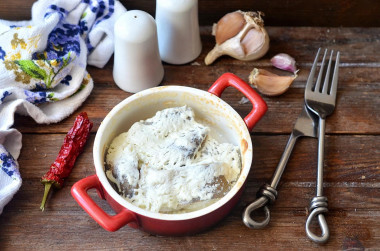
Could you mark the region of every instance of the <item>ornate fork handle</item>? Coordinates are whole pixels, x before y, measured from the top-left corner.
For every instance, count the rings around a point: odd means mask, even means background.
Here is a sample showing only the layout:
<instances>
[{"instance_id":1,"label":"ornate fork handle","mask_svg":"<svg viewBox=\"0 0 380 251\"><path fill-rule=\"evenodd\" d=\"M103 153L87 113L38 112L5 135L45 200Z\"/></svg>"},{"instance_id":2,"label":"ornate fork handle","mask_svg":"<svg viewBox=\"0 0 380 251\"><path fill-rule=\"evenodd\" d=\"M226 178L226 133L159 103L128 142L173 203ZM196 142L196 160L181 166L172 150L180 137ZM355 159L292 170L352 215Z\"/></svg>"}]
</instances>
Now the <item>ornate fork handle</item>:
<instances>
[{"instance_id":1,"label":"ornate fork handle","mask_svg":"<svg viewBox=\"0 0 380 251\"><path fill-rule=\"evenodd\" d=\"M306 227L306 232L309 238L313 241L317 243L325 243L329 238L329 229L327 223L323 214L328 212L327 203L327 197L323 196L316 196L311 200L310 207L310 213L307 219L305 229ZM322 232L320 236L315 235L310 229L310 224L313 219L313 218L318 217L318 221L320 228Z\"/></svg>"},{"instance_id":2,"label":"ornate fork handle","mask_svg":"<svg viewBox=\"0 0 380 251\"><path fill-rule=\"evenodd\" d=\"M323 176L324 154L324 150L325 128L325 118L320 116L319 123L319 129L318 152L318 162L317 177L316 196L311 200L310 205L310 213L307 219L305 227L308 237L313 241L317 243L325 243L329 238L329 230L324 214L328 212L328 201L327 197L323 196ZM310 229L310 223L314 217L318 217L318 222L322 232L320 236L315 235Z\"/></svg>"},{"instance_id":3,"label":"ornate fork handle","mask_svg":"<svg viewBox=\"0 0 380 251\"><path fill-rule=\"evenodd\" d=\"M323 194L323 179L324 157L325 131L325 118L334 112L335 107L338 81L339 63L340 53L337 51L335 62L334 71L330 79L330 74L334 53L331 49L330 57L328 62L327 69L325 69L325 64L327 56L327 48L325 51L321 63L317 79L314 83L314 77L318 61L320 50L319 48L305 87L305 102L309 109L319 116L318 147L318 164L317 173L316 196L311 200L310 213L305 226L308 237L313 241L317 243L323 243L327 241L329 237L329 230L324 215L327 211L327 198ZM310 224L313 218L318 217L318 222L322 231L321 236L318 236L311 232L310 228Z\"/></svg>"}]
</instances>

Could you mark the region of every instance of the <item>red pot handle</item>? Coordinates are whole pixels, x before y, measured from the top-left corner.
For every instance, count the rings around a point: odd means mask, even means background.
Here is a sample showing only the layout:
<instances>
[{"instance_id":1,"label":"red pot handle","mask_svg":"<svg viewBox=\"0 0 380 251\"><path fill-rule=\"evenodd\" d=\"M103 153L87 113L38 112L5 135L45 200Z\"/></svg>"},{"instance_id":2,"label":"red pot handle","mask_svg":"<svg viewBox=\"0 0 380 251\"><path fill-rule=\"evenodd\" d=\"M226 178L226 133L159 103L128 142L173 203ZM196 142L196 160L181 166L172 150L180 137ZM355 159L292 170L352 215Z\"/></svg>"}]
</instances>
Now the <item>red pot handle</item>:
<instances>
[{"instance_id":1,"label":"red pot handle","mask_svg":"<svg viewBox=\"0 0 380 251\"><path fill-rule=\"evenodd\" d=\"M260 95L255 91L244 81L237 76L231 73L225 73L217 79L213 85L209 88L208 92L220 97L225 89L230 86L235 88L241 92L249 99L253 106L251 111L244 119L245 122L249 131L251 131L255 125L262 117L266 113L267 109L267 105Z\"/></svg>"},{"instance_id":2,"label":"red pot handle","mask_svg":"<svg viewBox=\"0 0 380 251\"><path fill-rule=\"evenodd\" d=\"M109 231L115 231L119 229L128 223L136 221L136 217L130 210L124 209L117 214L113 216L109 215L94 202L87 192L90 189L96 189L99 195L103 193L101 183L96 175L92 175L76 182L72 187L71 192L72 195L81 207L100 225L105 229Z\"/></svg>"}]
</instances>

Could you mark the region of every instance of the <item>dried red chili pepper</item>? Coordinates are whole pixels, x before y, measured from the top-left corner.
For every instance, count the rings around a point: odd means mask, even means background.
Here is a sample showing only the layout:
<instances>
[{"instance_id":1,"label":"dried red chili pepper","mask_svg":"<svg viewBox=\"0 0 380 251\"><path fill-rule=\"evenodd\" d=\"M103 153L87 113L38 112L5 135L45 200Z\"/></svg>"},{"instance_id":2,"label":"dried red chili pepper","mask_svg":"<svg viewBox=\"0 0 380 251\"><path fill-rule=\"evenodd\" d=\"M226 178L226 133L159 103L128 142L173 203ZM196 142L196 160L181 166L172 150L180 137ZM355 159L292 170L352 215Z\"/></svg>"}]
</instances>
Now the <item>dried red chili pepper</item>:
<instances>
[{"instance_id":1,"label":"dried red chili pepper","mask_svg":"<svg viewBox=\"0 0 380 251\"><path fill-rule=\"evenodd\" d=\"M75 161L78 156L83 150L85 144L90 134L93 124L89 119L86 112L81 112L77 117L75 121L73 126L67 134L64 140L64 142L56 159L50 167L49 171L41 178L41 182L45 185L45 189L43 199L41 204L40 209L43 210L46 202L47 197L50 191L52 185L56 188L60 189L63 185L64 179L69 176L74 165Z\"/></svg>"}]
</instances>

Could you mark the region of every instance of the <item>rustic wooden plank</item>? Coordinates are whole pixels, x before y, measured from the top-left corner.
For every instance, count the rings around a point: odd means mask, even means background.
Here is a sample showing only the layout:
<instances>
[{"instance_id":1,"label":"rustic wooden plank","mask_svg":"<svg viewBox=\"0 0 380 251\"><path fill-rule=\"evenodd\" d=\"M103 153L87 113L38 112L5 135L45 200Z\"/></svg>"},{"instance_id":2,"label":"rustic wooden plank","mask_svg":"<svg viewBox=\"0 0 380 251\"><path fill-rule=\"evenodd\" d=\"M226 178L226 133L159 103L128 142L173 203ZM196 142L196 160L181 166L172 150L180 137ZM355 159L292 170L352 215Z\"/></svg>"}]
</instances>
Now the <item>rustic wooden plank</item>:
<instances>
[{"instance_id":1,"label":"rustic wooden plank","mask_svg":"<svg viewBox=\"0 0 380 251\"><path fill-rule=\"evenodd\" d=\"M94 173L92 165L91 150L94 134L91 139L72 174L61 191L56 192L49 200L46 212L41 213L38 209L43 190L39 178L54 159L63 139L63 134L40 135L24 134L23 149L20 158L21 171L24 178L23 186L20 191L6 208L0 220L0 241L4 250L17 248L24 249L26 244L31 245L36 249L46 248L52 245L63 250L80 246L84 248L136 248L147 249L153 246L168 249L178 246L203 249L241 249L248 246L276 248L291 248L295 245L300 248L319 247L306 239L304 232L307 206L314 193L314 175L310 168L316 165L316 141L312 139L302 139L296 147L280 186L279 198L272 208L272 220L268 229L257 231L249 230L242 225L240 215L244 205L250 202L261 183L269 180L281 154L288 135L254 135L254 162L251 174L248 179L247 187L239 204L227 218L209 231L191 237L157 237L126 227L115 233L109 233L99 227L75 202L69 193L70 186L79 179ZM378 247L380 223L376 220L379 214L380 197L378 183L379 177L378 158L379 140L373 136L344 136L332 135L327 137L326 146L328 148L326 158L326 185L325 192L329 199L329 213L327 217L331 230L331 240L322 247L335 249L350 245L357 245L368 248ZM56 238L56 225L60 227L60 234L66 237L62 241ZM83 242L84 238L93 240L102 239L102 242ZM105 203L101 202L108 212L112 212ZM44 234L42 235L34 229L43 229ZM342 149L337 146L355 146ZM308 168L299 168L299 163ZM270 236L276 236L275 240ZM21 241L19 235L23 236Z\"/></svg>"},{"instance_id":2,"label":"rustic wooden plank","mask_svg":"<svg viewBox=\"0 0 380 251\"><path fill-rule=\"evenodd\" d=\"M326 194L334 200L332 206L341 209L358 207L377 208L380 203L380 186L378 182L380 175L379 165L380 161L380 142L377 137L369 136L339 136L334 135L326 137L325 172ZM40 183L40 178L48 169L50 165L55 159L65 136L61 134L40 135L30 134L24 134L22 151L19 160L21 174L24 179L24 184L22 188L22 193L24 197L19 199L18 205L23 207L25 199L30 198L30 202L36 206L40 201L43 192L43 187ZM317 139L304 138L299 141L294 150L280 184L280 189L282 196L289 194L297 195L291 203L282 205L282 207L295 207L299 206L298 198L302 198L307 201L312 197L314 192L317 161ZM253 162L251 172L247 179L246 201L251 200L262 183L269 182L282 153L288 137L283 135L277 136L263 136L259 135L253 137ZM66 183L68 187L78 180L95 173L92 156L92 149L94 138L93 133L82 154L78 159L76 165ZM68 191L59 193L63 198L56 200L57 208L65 207L69 200ZM353 201L363 201L360 196L365 197L367 204L356 205ZM334 188L340 190L340 195L336 197ZM341 148L348 145L357 146L350 148ZM291 190L302 189L302 192L295 192Z\"/></svg>"},{"instance_id":3,"label":"rustic wooden plank","mask_svg":"<svg viewBox=\"0 0 380 251\"><path fill-rule=\"evenodd\" d=\"M222 74L226 72L231 72L237 75L244 80L248 82L248 77L251 71L255 68L262 68L280 75L293 75L289 73L277 69L270 65L270 57L265 56L261 59L256 61L240 61L226 57L221 58L216 65L205 66L201 55L193 63L182 65L172 65L164 64L165 74L161 85L187 85L206 90ZM360 61L360 58L356 58L356 63L341 63L339 78L340 83L339 88L373 87L377 88L380 82L380 74L378 70L380 66L380 56L378 59L379 65ZM297 66L299 70L298 75L290 88L303 88L309 74L318 46L314 48L309 50L309 54L298 58L297 62ZM112 74L113 64L113 57L110 61L102 70L88 65L88 69L97 86L101 84L108 88L115 86ZM362 57L372 57L368 53Z\"/></svg>"},{"instance_id":4,"label":"rustic wooden plank","mask_svg":"<svg viewBox=\"0 0 380 251\"><path fill-rule=\"evenodd\" d=\"M367 211L379 211L380 199L380 187L378 183L374 182L327 182L324 191L328 199L328 206L330 214L341 213L343 218L352 213L358 211L365 213ZM310 201L315 195L315 182L303 182L295 181L293 182L283 181L279 188L279 195L274 205L271 206L271 210L291 210L295 216L307 214ZM35 212L39 210L44 190L43 186L40 182L39 175L32 179L24 177L23 185L12 201L4 210L5 215L9 212L20 211L24 212L29 211ZM85 174L77 179L78 175L73 173L70 178L66 180L65 187L51 194L45 208L48 213L47 218L51 214L58 215L62 212L79 211L81 209L72 197L70 193L71 186L77 181L83 178L95 174L94 170L89 171L85 170L81 170L80 172ZM234 211L237 213L254 200L257 192L261 183L248 179L245 190L241 199L239 209ZM92 192L93 197L108 213L113 214L112 209L104 202L97 198L96 194Z\"/></svg>"},{"instance_id":5,"label":"rustic wooden plank","mask_svg":"<svg viewBox=\"0 0 380 251\"><path fill-rule=\"evenodd\" d=\"M12 20L16 21L21 20L30 20L31 18L31 8L35 0L15 0L11 1L1 1L0 4L0 19L8 20Z\"/></svg>"},{"instance_id":6,"label":"rustic wooden plank","mask_svg":"<svg viewBox=\"0 0 380 251\"><path fill-rule=\"evenodd\" d=\"M141 249L145 250L154 247L158 249L176 249L185 250L192 249L203 250L218 249L227 250L246 249L250 247L272 250L278 248L292 249L295 245L300 249L320 248L320 246L309 241L304 233L305 215L294 216L293 212L285 210L273 211L270 226L262 230L251 230L245 227L241 221L239 212L231 214L214 227L207 231L193 236L175 237L165 237L153 236L127 226L114 233L107 232L99 226L83 211L61 211L60 216L47 212L29 211L23 211L29 215L22 217L20 213L14 212L10 213L8 219L1 219L2 226L6 226L8 230L1 233L1 241L3 250L20 249L37 250L45 249L52 246L57 249L64 250L70 250L80 247L84 249L105 249L114 248ZM329 242L321 247L332 249L341 249L343 245L348 245L347 241L354 241L366 248L377 248L380 240L378 230L379 222L374 218L357 211L343 218L340 213L330 214L326 217L330 225L331 237ZM16 219L24 221L23 225L14 224L9 220ZM379 211L367 211L378 216ZM57 235L66 237L61 239ZM36 218L41 219L36 222Z\"/></svg>"},{"instance_id":7,"label":"rustic wooden plank","mask_svg":"<svg viewBox=\"0 0 380 251\"><path fill-rule=\"evenodd\" d=\"M50 200L49 206L45 212L41 212L38 208L31 207L27 197L16 196L24 200L17 203L15 198L10 204L11 209L5 211L0 219L1 226L0 233L0 240L3 250L26 249L39 250L53 246L58 249L67 250L77 247L87 249L91 248L102 249L115 248L148 249L155 247L162 249L171 249L178 246L184 246L184 250L189 248L210 249L243 249L254 246L262 248L290 248L295 245L300 249L320 246L309 241L304 232L304 226L306 218L306 207L294 208L280 208L276 206L272 208L272 219L270 225L262 230L251 230L245 227L241 220L242 203L238 204L232 213L211 229L197 235L181 237L163 237L153 236L138 230L126 226L114 233L107 232L103 229L93 220L76 204L72 198L68 199L69 188L65 187ZM321 247L337 249L349 244L348 241L353 241L367 248L374 248L378 246L380 239L379 229L380 224L376 217L380 214L378 206L377 208L331 210L326 217L330 227L331 235L329 242ZM103 201L99 203L108 213L112 212ZM294 193L303 194L304 190L294 190ZM55 200L61 200L57 205ZM57 239L57 235L64 237Z\"/></svg>"},{"instance_id":8,"label":"rustic wooden plank","mask_svg":"<svg viewBox=\"0 0 380 251\"><path fill-rule=\"evenodd\" d=\"M292 28L269 27L269 32L272 38L271 47L267 55L257 61L245 62L223 57L210 66L204 67L203 59L214 43L208 27L202 31L203 47L202 54L195 60L196 64L190 64L178 66L165 64L165 76L162 84L190 86L196 88L207 90L216 79L225 72L232 72L246 81L251 70L255 67L267 69L282 74L286 74L271 67L269 61L270 57L279 52L286 52L296 57L300 70L299 75L288 92L278 97L264 97L268 104L269 109L266 115L253 131L263 133L289 133L300 110L303 97L303 89L317 48L329 44L331 40L336 40L331 48L342 50L342 63L340 71L337 107L333 115L328 118L327 133L358 133L379 134L380 114L375 112L380 104L379 96L380 70L380 59L377 53L380 49L379 28L364 29L360 28L335 28L331 29L302 27ZM113 58L103 69L88 66L88 68L95 81L94 91L78 111L87 111L95 123L93 131L96 131L100 123L112 107L131 94L122 91L116 87L112 76ZM38 125L31 120L17 117L15 127L24 132L60 132L65 133L71 126L75 113L67 119L57 124L51 125ZM235 91L227 90L223 97L234 108L243 116L251 109L249 104L239 104L242 96ZM318 39L315 34L325 34Z\"/></svg>"},{"instance_id":9,"label":"rustic wooden plank","mask_svg":"<svg viewBox=\"0 0 380 251\"><path fill-rule=\"evenodd\" d=\"M373 0L366 0L362 2L357 2L342 0L332 2L330 1L312 0L307 2L299 0L284 3L282 0L276 0L268 2L264 1L246 1L242 0L238 1L221 1L203 0L199 2L199 21L201 25L209 25L217 21L225 14L236 10L253 11L261 11L265 13L265 21L267 25L274 26L347 26L374 27L379 26L379 22L373 14L370 9L380 8L379 3ZM155 2L147 0L138 0L131 1L123 0L124 5L129 9L140 9L146 11L154 17L155 11Z\"/></svg>"},{"instance_id":10,"label":"rustic wooden plank","mask_svg":"<svg viewBox=\"0 0 380 251\"><path fill-rule=\"evenodd\" d=\"M338 27L334 28L322 27L280 27L266 26L270 39L270 47L268 52L265 56L258 60L250 61L240 61L230 57L224 56L214 62L211 66L227 66L234 65L255 67L270 66L270 58L279 53L287 53L293 56L296 60L301 70L306 67L310 68L315 56L316 52L319 47L337 50L341 51L341 67L380 67L380 58L378 54L380 47L380 27L366 28L359 27L355 28L348 28ZM215 46L215 39L211 34L211 26L201 26L202 51L199 57L193 61L204 67L204 59L209 51ZM176 67L180 69L183 65ZM112 64L105 67L112 67ZM211 67L209 65L206 69ZM185 64L190 65L193 63Z\"/></svg>"},{"instance_id":11,"label":"rustic wooden plank","mask_svg":"<svg viewBox=\"0 0 380 251\"><path fill-rule=\"evenodd\" d=\"M210 25L218 20L226 13L240 9L246 11L261 11L265 13L265 21L268 26L340 26L363 27L375 27L380 25L380 22L373 10L380 8L380 3L375 0L352 1L344 0L329 1L323 0L311 0L306 2L301 0L295 0L284 3L282 0L262 1L246 1L242 0L228 1L203 0L199 2L199 23L202 25ZM30 9L35 0L15 0L11 1L0 1L0 19L13 20L25 20L30 19L31 15ZM147 0L120 0L128 10L137 9L145 11L155 16L155 1Z\"/></svg>"},{"instance_id":12,"label":"rustic wooden plank","mask_svg":"<svg viewBox=\"0 0 380 251\"><path fill-rule=\"evenodd\" d=\"M372 136L330 135L326 137L325 147L325 181L332 184L336 183L346 187L353 186L361 187L360 184L372 184L377 182L380 177L380 153L379 155L380 143L379 136ZM23 134L23 146L19 160L22 175L27 179L39 179L47 170L56 157L62 144L65 135L61 134ZM282 154L288 139L288 135L255 135L252 137L253 145L253 164L248 180L257 183L269 182ZM295 146L293 154L290 158L282 180L288 182L300 182L300 187L309 187L308 183L315 181L315 174L317 163L317 139L307 138L300 138ZM84 153L79 158L71 177L76 180L95 173L93 168L92 149L95 136L92 134L84 149Z\"/></svg>"},{"instance_id":13,"label":"rustic wooden plank","mask_svg":"<svg viewBox=\"0 0 380 251\"><path fill-rule=\"evenodd\" d=\"M81 209L70 195L71 176L69 181L62 190L55 192L49 201L45 212L41 212L38 207L41 199L35 195L42 191L42 187L36 191L40 181L28 179L24 180L24 184L20 191L5 209L0 221L0 240L3 250L14 248L23 249L27 247L34 249L46 248L52 245L58 249L68 250L74 247L90 248L95 247L99 249L110 247L119 248L125 247L146 249L153 246L161 248L171 248L177 245L186 245L190 247L209 248L211 244L216 249L242 248L253 245L272 248L279 247L289 247L295 244L300 248L319 247L305 238L304 228L307 212L307 207L311 193L310 188L296 187L289 189L282 189L278 200L272 208L272 219L270 225L265 229L256 231L247 229L241 222L241 213L245 204L251 201L251 187L247 188L241 201L228 217L206 232L194 236L182 237L156 237L129 227L125 227L114 233L110 233L104 230ZM338 248L349 240L354 240L367 248L377 247L380 239L380 222L375 219L379 214L379 189L344 187L334 187L334 196L329 197L329 206L330 210L327 216L331 232L331 240L323 247ZM92 193L93 197L105 211L112 214L112 211L106 203L100 200ZM230 239L242 241L236 242L227 241ZM94 240L83 243L83 239ZM57 231L63 239L57 238ZM276 239L271 238L276 235Z\"/></svg>"},{"instance_id":14,"label":"rustic wooden plank","mask_svg":"<svg viewBox=\"0 0 380 251\"><path fill-rule=\"evenodd\" d=\"M380 94L380 75L377 68L354 68L341 68L341 77L338 89L337 107L333 114L327 118L327 133L372 134L379 134L380 114L376 112L380 106L380 102L378 98ZM102 120L113 107L131 94L122 91L112 82L96 82L100 77L95 74L94 78L96 83L93 92L79 109L67 119L57 124L45 125L38 125L29 118L18 116L14 127L23 132L59 132L66 133L71 126L76 115L82 111L86 111L95 124L92 131L96 131ZM254 129L254 132L267 133L289 133L301 109L304 95L304 86L309 70L301 71L299 77L291 88L284 94L278 97L263 97L268 105L268 112ZM225 72L232 72L246 80L251 68L231 67L219 67L214 71L207 72L196 66L188 66L179 72L187 72L181 79L178 69L172 66L167 68L164 84L172 84L186 86L207 90L218 77ZM222 97L242 116L247 115L252 107L249 103L241 104L242 95L235 90L229 88ZM106 73L102 71L106 79L112 76L111 72Z\"/></svg>"},{"instance_id":15,"label":"rustic wooden plank","mask_svg":"<svg viewBox=\"0 0 380 251\"><path fill-rule=\"evenodd\" d=\"M374 66L379 67L380 58L377 53L380 47L379 40L380 42L379 28L344 28L340 27L336 28L308 27L289 27L284 29L284 27L268 27L268 33L271 40L271 44L270 52L275 53L282 52L286 52L295 57L301 62L306 60L311 64L316 52L316 48L320 47L332 49L341 51L341 64L343 65L359 63L360 66L364 66L367 64ZM272 57L271 53L268 55Z\"/></svg>"},{"instance_id":16,"label":"rustic wooden plank","mask_svg":"<svg viewBox=\"0 0 380 251\"><path fill-rule=\"evenodd\" d=\"M311 65L315 56L316 52L319 47L332 49L341 51L341 66L358 64L360 66L370 65L378 68L380 59L377 52L380 47L380 43L379 28L350 28L302 27L274 27L266 26L270 40L270 48L267 54L259 60L247 62L233 59L229 57L223 57L223 60L217 60L212 64L217 66L234 64L243 65L270 65L269 59L278 53L287 53L293 56L301 66L306 65ZM204 58L210 50L214 47L215 43L214 37L210 36L211 32L211 27L204 27L202 30L202 42L203 48L200 58L202 63Z\"/></svg>"},{"instance_id":17,"label":"rustic wooden plank","mask_svg":"<svg viewBox=\"0 0 380 251\"><path fill-rule=\"evenodd\" d=\"M284 249L364 249L374 249L380 247L380 191L379 187L380 173L379 109L380 79L380 35L379 20L372 10L379 6L378 1L366 0L356 3L344 0L334 2L321 0L284 2L279 0L269 2L221 1L201 0L200 13L201 29L203 48L201 55L191 63L179 66L165 64L165 77L162 85L174 84L206 90L223 72L232 72L246 80L250 71L255 67L273 70L268 60L280 51L294 56L300 69L299 76L286 94L274 98L264 97L269 107L268 114L257 124L252 135L254 146L253 164L242 198L231 214L210 230L193 236L179 237L157 237L126 226L113 234L104 230L84 212L70 195L70 188L76 181L95 173L92 163L92 147L96 131L105 115L118 103L132 94L121 91L116 87L112 77L112 58L104 69L88 68L95 81L95 89L80 109L62 122L52 125L38 125L29 118L17 116L15 127L23 132L23 146L19 160L23 182L22 187L0 216L0 250L44 250L52 247L60 250L85 249L127 249L234 250L257 249L263 250ZM241 221L241 213L244 207L253 200L261 184L269 181L282 153L295 120L300 112L304 86L317 47L327 47L342 52L337 105L334 114L327 119L327 125L324 191L329 200L329 211L327 219L331 232L331 238L327 244L320 246L309 241L305 234L304 229L309 201L314 196L317 158L317 139L301 139L295 148L279 186L279 196L275 204L271 206L272 218L270 225L265 229L256 231L246 228ZM218 59L213 65L206 67L202 61L215 44L210 25L227 12L239 8L258 8L266 13L265 22L271 41L269 52L260 61L244 62L225 57ZM80 111L86 111L95 124L91 137L63 189L57 191L49 198L45 213L38 210L44 189L39 180L55 159L66 133L72 125L75 117ZM0 1L0 18L17 20L30 18L30 7L35 0ZM242 117L250 111L250 104L240 104L242 96L230 87L222 96ZM130 9L135 8L146 10L154 14L154 1L138 0L122 1ZM290 24L294 25L329 26L378 26L374 28L278 27ZM109 206L91 191L92 195L105 211L113 213Z\"/></svg>"},{"instance_id":18,"label":"rustic wooden plank","mask_svg":"<svg viewBox=\"0 0 380 251\"><path fill-rule=\"evenodd\" d=\"M380 58L377 53L380 48L380 27L368 28L350 28L302 27L266 27L270 38L270 47L268 53L258 60L250 61L240 61L227 56L224 56L217 60L212 65L205 68L214 71L218 69L217 67L211 68L215 66L231 67L235 65L248 68L259 67L271 67L270 58L279 53L287 53L291 55L295 58L300 69L310 69L314 59L316 52L319 47L337 50L341 51L341 67L380 67ZM204 59L209 51L215 46L215 39L211 34L211 26L201 26L202 50L200 56L190 63L182 65L165 65L179 69L189 65L205 66ZM104 70L99 69L98 75L113 69L113 58L111 58L110 63L106 65ZM107 81L113 81L108 78L113 76L109 75L103 79ZM97 71L91 71L92 75L97 74Z\"/></svg>"}]
</instances>

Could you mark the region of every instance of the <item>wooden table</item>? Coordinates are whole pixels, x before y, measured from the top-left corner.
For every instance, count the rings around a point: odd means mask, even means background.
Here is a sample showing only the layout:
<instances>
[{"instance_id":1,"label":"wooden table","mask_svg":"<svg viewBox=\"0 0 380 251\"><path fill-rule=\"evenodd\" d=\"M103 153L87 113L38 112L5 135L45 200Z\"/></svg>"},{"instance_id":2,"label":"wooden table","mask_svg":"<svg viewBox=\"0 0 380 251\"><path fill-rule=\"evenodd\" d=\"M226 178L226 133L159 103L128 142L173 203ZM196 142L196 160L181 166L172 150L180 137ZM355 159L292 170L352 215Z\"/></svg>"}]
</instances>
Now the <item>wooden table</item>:
<instances>
[{"instance_id":1,"label":"wooden table","mask_svg":"<svg viewBox=\"0 0 380 251\"><path fill-rule=\"evenodd\" d=\"M221 58L209 67L204 65L204 57L214 44L210 27L202 27L203 53L192 63L184 65L165 65L165 75L162 85L183 85L206 90L223 73L232 72L246 81L251 70L255 67L273 70L268 59L282 51L295 57L300 71L297 79L286 93L278 97L263 97L268 105L268 112L251 133L254 150L252 168L241 200L228 216L209 230L192 236L178 237L154 236L127 226L113 233L105 231L76 203L70 193L71 186L80 179L95 173L92 158L92 148L96 132L102 120L115 105L132 94L119 90L112 79L112 58L104 69L87 67L95 83L94 90L84 104L68 118L59 123L50 125L39 125L27 117L17 116L14 127L23 133L23 147L18 160L23 181L22 187L0 216L0 250L7 250L89 250L114 249L169 250L242 250L251 249L266 250L289 249L350 249L380 248L380 98L380 28L329 28L307 27L281 27L267 26L271 41L270 50L261 60L249 62L242 62L226 57ZM329 212L326 217L331 233L330 241L323 245L315 244L306 237L305 228L309 202L315 193L317 158L317 139L303 138L296 145L280 184L278 201L271 207L272 219L268 227L261 230L250 230L242 223L241 214L244 207L255 198L255 194L261 184L270 180L279 160L295 121L302 108L305 83L316 51L320 46L342 51L336 111L327 118L324 191L329 200ZM56 157L66 133L70 128L77 114L85 110L94 124L90 139L64 187L50 197L44 213L39 208L43 193L40 177L45 173ZM242 95L233 89L229 90L222 96L242 117L251 109L250 104L241 104ZM109 213L113 210L103 201L97 198L95 192L91 192L92 197Z\"/></svg>"}]
</instances>

